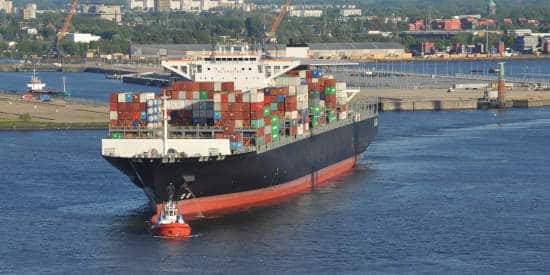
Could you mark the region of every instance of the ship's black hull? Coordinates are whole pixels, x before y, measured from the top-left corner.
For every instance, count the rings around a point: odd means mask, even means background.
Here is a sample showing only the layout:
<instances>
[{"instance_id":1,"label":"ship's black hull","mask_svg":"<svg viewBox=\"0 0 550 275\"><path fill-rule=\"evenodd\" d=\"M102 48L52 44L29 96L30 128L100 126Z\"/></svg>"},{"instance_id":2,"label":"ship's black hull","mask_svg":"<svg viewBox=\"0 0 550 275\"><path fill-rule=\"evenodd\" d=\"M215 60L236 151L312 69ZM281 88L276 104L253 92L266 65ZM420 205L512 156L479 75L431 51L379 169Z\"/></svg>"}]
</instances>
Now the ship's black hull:
<instances>
[{"instance_id":1,"label":"ship's black hull","mask_svg":"<svg viewBox=\"0 0 550 275\"><path fill-rule=\"evenodd\" d=\"M163 203L169 200L169 194L173 193L173 199L182 201L198 198L234 194L278 186L309 175L313 175L319 170L357 156L364 152L377 134L379 117L375 116L302 139L292 143L261 153L252 152L227 156L223 159L211 158L207 160L196 158L184 158L168 161L156 158L150 159L133 159L104 156L104 158L128 176L139 187L143 189L153 204Z\"/></svg>"}]
</instances>

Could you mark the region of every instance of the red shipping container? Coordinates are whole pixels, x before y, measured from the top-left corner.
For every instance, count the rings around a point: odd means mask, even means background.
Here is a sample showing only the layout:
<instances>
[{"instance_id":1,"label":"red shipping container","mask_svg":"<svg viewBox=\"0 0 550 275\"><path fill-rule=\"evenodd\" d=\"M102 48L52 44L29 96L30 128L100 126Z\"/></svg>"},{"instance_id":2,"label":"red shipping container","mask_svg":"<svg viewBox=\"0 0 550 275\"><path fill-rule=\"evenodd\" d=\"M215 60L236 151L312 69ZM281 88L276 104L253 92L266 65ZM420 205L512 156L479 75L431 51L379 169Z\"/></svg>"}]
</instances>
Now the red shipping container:
<instances>
[{"instance_id":1,"label":"red shipping container","mask_svg":"<svg viewBox=\"0 0 550 275\"><path fill-rule=\"evenodd\" d=\"M262 102L260 103L251 103L250 106L250 111L253 112L262 111L263 113L264 103Z\"/></svg>"},{"instance_id":2,"label":"red shipping container","mask_svg":"<svg viewBox=\"0 0 550 275\"><path fill-rule=\"evenodd\" d=\"M317 83L308 83L308 90L311 91L320 91L320 85Z\"/></svg>"},{"instance_id":3,"label":"red shipping container","mask_svg":"<svg viewBox=\"0 0 550 275\"><path fill-rule=\"evenodd\" d=\"M228 101L228 97L229 95L225 93L222 93L220 97L221 97L221 102L223 103L227 103Z\"/></svg>"},{"instance_id":4,"label":"red shipping container","mask_svg":"<svg viewBox=\"0 0 550 275\"><path fill-rule=\"evenodd\" d=\"M116 111L117 109L118 104L116 103L111 103L109 104L110 106L109 110L112 111Z\"/></svg>"},{"instance_id":5,"label":"red shipping container","mask_svg":"<svg viewBox=\"0 0 550 275\"><path fill-rule=\"evenodd\" d=\"M199 90L210 91L214 91L214 82L199 82Z\"/></svg>"},{"instance_id":6,"label":"red shipping container","mask_svg":"<svg viewBox=\"0 0 550 275\"><path fill-rule=\"evenodd\" d=\"M313 76L312 71L308 70L306 72L306 79L312 79Z\"/></svg>"},{"instance_id":7,"label":"red shipping container","mask_svg":"<svg viewBox=\"0 0 550 275\"><path fill-rule=\"evenodd\" d=\"M264 125L267 126L271 125L271 117L269 116L270 117L265 117L264 120Z\"/></svg>"},{"instance_id":8,"label":"red shipping container","mask_svg":"<svg viewBox=\"0 0 550 275\"><path fill-rule=\"evenodd\" d=\"M212 91L209 90L208 92L207 90L208 96L207 95L208 99L213 99L215 93L212 89Z\"/></svg>"},{"instance_id":9,"label":"red shipping container","mask_svg":"<svg viewBox=\"0 0 550 275\"><path fill-rule=\"evenodd\" d=\"M260 127L262 128L258 128L256 134L257 137L261 137L263 136L265 131L264 132L264 127Z\"/></svg>"},{"instance_id":10,"label":"red shipping container","mask_svg":"<svg viewBox=\"0 0 550 275\"><path fill-rule=\"evenodd\" d=\"M229 103L222 103L221 106L221 111L224 112L228 112L230 108L229 107Z\"/></svg>"},{"instance_id":11,"label":"red shipping container","mask_svg":"<svg viewBox=\"0 0 550 275\"><path fill-rule=\"evenodd\" d=\"M118 103L117 106L117 110L120 112L127 112L129 110L128 105L130 103Z\"/></svg>"},{"instance_id":12,"label":"red shipping container","mask_svg":"<svg viewBox=\"0 0 550 275\"><path fill-rule=\"evenodd\" d=\"M227 91L232 92L234 91L234 82L222 82L221 84L221 88L223 91Z\"/></svg>"},{"instance_id":13,"label":"red shipping container","mask_svg":"<svg viewBox=\"0 0 550 275\"><path fill-rule=\"evenodd\" d=\"M263 112L264 111L254 111L250 112L250 119L255 120L257 120L264 119Z\"/></svg>"},{"instance_id":14,"label":"red shipping container","mask_svg":"<svg viewBox=\"0 0 550 275\"><path fill-rule=\"evenodd\" d=\"M224 137L225 136L221 133L216 133L215 136L216 139L223 139Z\"/></svg>"},{"instance_id":15,"label":"red shipping container","mask_svg":"<svg viewBox=\"0 0 550 275\"><path fill-rule=\"evenodd\" d=\"M179 91L175 90L171 90L170 93L171 100L172 99L179 99Z\"/></svg>"},{"instance_id":16,"label":"red shipping container","mask_svg":"<svg viewBox=\"0 0 550 275\"><path fill-rule=\"evenodd\" d=\"M235 95L235 102L240 103L242 103L243 99L242 94L241 92L237 92Z\"/></svg>"},{"instance_id":17,"label":"red shipping container","mask_svg":"<svg viewBox=\"0 0 550 275\"><path fill-rule=\"evenodd\" d=\"M251 122L250 124L250 119L246 118L244 118L242 124L243 128L250 128Z\"/></svg>"},{"instance_id":18,"label":"red shipping container","mask_svg":"<svg viewBox=\"0 0 550 275\"><path fill-rule=\"evenodd\" d=\"M265 143L271 143L271 141L272 135L270 134L266 134L264 139L265 141Z\"/></svg>"},{"instance_id":19,"label":"red shipping container","mask_svg":"<svg viewBox=\"0 0 550 275\"><path fill-rule=\"evenodd\" d=\"M138 112L142 111L140 109L140 104L139 102L137 103L131 103L131 111L134 112Z\"/></svg>"},{"instance_id":20,"label":"red shipping container","mask_svg":"<svg viewBox=\"0 0 550 275\"><path fill-rule=\"evenodd\" d=\"M336 85L336 79L326 79L324 82L324 86L327 87L335 87Z\"/></svg>"},{"instance_id":21,"label":"red shipping container","mask_svg":"<svg viewBox=\"0 0 550 275\"><path fill-rule=\"evenodd\" d=\"M117 103L118 101L118 94L116 93L112 93L110 96L110 103Z\"/></svg>"},{"instance_id":22,"label":"red shipping container","mask_svg":"<svg viewBox=\"0 0 550 275\"><path fill-rule=\"evenodd\" d=\"M139 94L132 94L132 102L135 103L139 103L140 99Z\"/></svg>"},{"instance_id":23,"label":"red shipping container","mask_svg":"<svg viewBox=\"0 0 550 275\"><path fill-rule=\"evenodd\" d=\"M140 118L140 112L133 112L132 115L133 113L132 118L134 120L139 120Z\"/></svg>"}]
</instances>

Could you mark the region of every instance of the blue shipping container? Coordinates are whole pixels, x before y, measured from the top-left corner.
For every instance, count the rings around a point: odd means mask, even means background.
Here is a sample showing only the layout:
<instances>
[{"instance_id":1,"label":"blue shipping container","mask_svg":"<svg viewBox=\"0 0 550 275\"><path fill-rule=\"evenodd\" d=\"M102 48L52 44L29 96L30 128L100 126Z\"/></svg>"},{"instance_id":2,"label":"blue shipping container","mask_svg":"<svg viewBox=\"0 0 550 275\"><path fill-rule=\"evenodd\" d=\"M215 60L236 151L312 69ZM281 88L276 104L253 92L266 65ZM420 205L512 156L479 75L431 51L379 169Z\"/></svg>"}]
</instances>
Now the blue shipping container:
<instances>
[{"instance_id":1,"label":"blue shipping container","mask_svg":"<svg viewBox=\"0 0 550 275\"><path fill-rule=\"evenodd\" d=\"M241 148L242 146L242 142L231 142L230 145L231 150L237 150Z\"/></svg>"},{"instance_id":2,"label":"blue shipping container","mask_svg":"<svg viewBox=\"0 0 550 275\"><path fill-rule=\"evenodd\" d=\"M279 95L277 99L278 103L284 103L285 99L285 96L283 95Z\"/></svg>"},{"instance_id":3,"label":"blue shipping container","mask_svg":"<svg viewBox=\"0 0 550 275\"><path fill-rule=\"evenodd\" d=\"M214 112L214 120L221 120L221 112Z\"/></svg>"},{"instance_id":4,"label":"blue shipping container","mask_svg":"<svg viewBox=\"0 0 550 275\"><path fill-rule=\"evenodd\" d=\"M140 117L141 120L146 120L147 118L147 113L145 112L141 112Z\"/></svg>"},{"instance_id":5,"label":"blue shipping container","mask_svg":"<svg viewBox=\"0 0 550 275\"><path fill-rule=\"evenodd\" d=\"M129 94L125 94L125 102L128 103L132 102L132 94L128 93Z\"/></svg>"}]
</instances>

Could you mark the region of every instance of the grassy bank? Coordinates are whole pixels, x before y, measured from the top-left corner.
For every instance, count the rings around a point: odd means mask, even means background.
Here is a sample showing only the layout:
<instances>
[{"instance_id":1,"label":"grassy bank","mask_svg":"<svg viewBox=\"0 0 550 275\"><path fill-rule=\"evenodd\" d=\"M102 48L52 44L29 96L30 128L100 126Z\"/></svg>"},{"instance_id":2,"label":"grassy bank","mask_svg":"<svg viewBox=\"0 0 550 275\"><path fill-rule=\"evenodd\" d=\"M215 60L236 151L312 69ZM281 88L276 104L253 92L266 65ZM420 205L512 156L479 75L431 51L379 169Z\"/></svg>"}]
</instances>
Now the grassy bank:
<instances>
[{"instance_id":1,"label":"grassy bank","mask_svg":"<svg viewBox=\"0 0 550 275\"><path fill-rule=\"evenodd\" d=\"M4 121L0 120L0 131L16 131L39 130L81 130L104 129L108 129L108 122L55 122L33 121L24 121L20 120L10 121Z\"/></svg>"}]
</instances>

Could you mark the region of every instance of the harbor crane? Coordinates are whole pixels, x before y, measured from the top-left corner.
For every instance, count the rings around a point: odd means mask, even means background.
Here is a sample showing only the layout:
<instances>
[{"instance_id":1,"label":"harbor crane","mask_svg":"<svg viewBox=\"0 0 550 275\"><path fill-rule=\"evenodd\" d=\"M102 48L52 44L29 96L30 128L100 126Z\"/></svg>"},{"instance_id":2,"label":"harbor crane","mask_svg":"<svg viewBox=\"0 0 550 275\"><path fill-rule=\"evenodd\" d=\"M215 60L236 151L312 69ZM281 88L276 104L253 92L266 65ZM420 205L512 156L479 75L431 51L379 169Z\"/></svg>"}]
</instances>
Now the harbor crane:
<instances>
[{"instance_id":1,"label":"harbor crane","mask_svg":"<svg viewBox=\"0 0 550 275\"><path fill-rule=\"evenodd\" d=\"M61 29L60 30L57 34L56 40L55 43L55 47L54 52L55 50L55 55L59 57L61 54L60 44L62 40L65 36L67 32L70 23L74 15L78 4L78 0L72 0L72 3L68 11L67 17L65 19Z\"/></svg>"},{"instance_id":2,"label":"harbor crane","mask_svg":"<svg viewBox=\"0 0 550 275\"><path fill-rule=\"evenodd\" d=\"M291 0L285 0L285 2L281 8L280 11L273 24L270 31L266 35L266 40L271 42L275 42L276 40L275 35L277 30L285 15L288 11L292 2Z\"/></svg>"},{"instance_id":3,"label":"harbor crane","mask_svg":"<svg viewBox=\"0 0 550 275\"><path fill-rule=\"evenodd\" d=\"M286 13L289 9L292 1L290 0L285 0L285 2L281 7L280 11L273 24L270 31L265 33L265 35L263 39L262 40L262 51L265 56L267 52L266 47L266 43L276 43L276 32ZM265 30L265 23L264 25L264 32Z\"/></svg>"}]
</instances>

